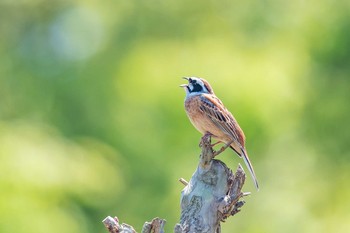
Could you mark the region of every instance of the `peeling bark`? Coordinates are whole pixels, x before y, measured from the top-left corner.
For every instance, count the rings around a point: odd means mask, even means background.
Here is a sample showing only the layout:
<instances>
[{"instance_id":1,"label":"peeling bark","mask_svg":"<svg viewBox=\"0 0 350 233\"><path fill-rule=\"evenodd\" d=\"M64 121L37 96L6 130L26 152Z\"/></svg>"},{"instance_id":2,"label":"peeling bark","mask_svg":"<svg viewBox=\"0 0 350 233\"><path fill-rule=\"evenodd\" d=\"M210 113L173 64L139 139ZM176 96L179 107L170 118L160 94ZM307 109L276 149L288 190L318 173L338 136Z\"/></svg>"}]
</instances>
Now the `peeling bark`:
<instances>
[{"instance_id":1,"label":"peeling bark","mask_svg":"<svg viewBox=\"0 0 350 233\"><path fill-rule=\"evenodd\" d=\"M174 233L217 233L221 231L220 223L224 221L229 217L238 213L245 202L241 198L249 194L241 191L245 181L245 174L240 164L234 174L222 161L213 158L227 148L221 148L218 152L214 151L211 144L211 138L209 134L202 137L200 145L202 149L198 166L190 181L188 182L181 178L180 180L185 186L181 193L181 211L180 222L174 226ZM120 224L118 218L107 217L103 222L110 233L133 233L136 231L126 223ZM165 220L159 218L155 218L150 222L146 222L142 229L142 233L164 233L164 228Z\"/></svg>"},{"instance_id":2,"label":"peeling bark","mask_svg":"<svg viewBox=\"0 0 350 233\"><path fill-rule=\"evenodd\" d=\"M136 233L136 232L133 227L125 223L120 224L118 218L116 217L113 218L109 216L102 221L103 223L110 233ZM141 233L164 233L164 226L166 222L164 219L161 219L157 217L158 218L154 218L151 222L145 222L142 229Z\"/></svg>"},{"instance_id":3,"label":"peeling bark","mask_svg":"<svg viewBox=\"0 0 350 233\"><path fill-rule=\"evenodd\" d=\"M241 190L245 180L245 174L240 164L235 174L221 161L213 159L216 153L211 146L210 136L206 135L202 139L201 143L202 151L199 164L196 170L188 184L183 190L181 194L181 212L180 223L175 226L175 233L200 232L211 233L220 232L220 222L225 220L226 218L239 212L244 203L240 198L244 196Z\"/></svg>"},{"instance_id":4,"label":"peeling bark","mask_svg":"<svg viewBox=\"0 0 350 233\"><path fill-rule=\"evenodd\" d=\"M109 216L102 221L103 223L110 233L136 233L136 232L133 227L129 225L124 223L120 224L119 223L119 219L116 217L113 218Z\"/></svg>"}]
</instances>

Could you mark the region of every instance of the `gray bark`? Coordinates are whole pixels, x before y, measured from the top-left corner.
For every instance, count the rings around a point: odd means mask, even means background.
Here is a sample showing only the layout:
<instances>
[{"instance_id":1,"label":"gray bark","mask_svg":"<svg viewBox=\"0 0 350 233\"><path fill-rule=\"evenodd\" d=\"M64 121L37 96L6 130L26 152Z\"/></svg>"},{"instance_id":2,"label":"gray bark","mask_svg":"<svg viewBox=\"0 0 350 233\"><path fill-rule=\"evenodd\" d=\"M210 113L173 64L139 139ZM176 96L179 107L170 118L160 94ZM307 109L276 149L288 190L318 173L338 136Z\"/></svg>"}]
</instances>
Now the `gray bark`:
<instances>
[{"instance_id":1,"label":"gray bark","mask_svg":"<svg viewBox=\"0 0 350 233\"><path fill-rule=\"evenodd\" d=\"M221 148L217 153L212 148L210 135L205 135L202 139L200 145L202 149L198 166L189 183L183 179L179 179L185 186L181 194L181 211L180 222L174 226L174 233L216 233L221 232L220 223L229 217L238 213L245 202L241 198L249 194L241 191L245 181L245 174L240 164L234 174L222 161L220 161L213 158L227 148L225 147ZM132 227L124 223L120 225L118 218L107 217L103 222L110 233L134 233L135 231ZM142 229L142 233L164 233L164 228L165 220L156 218L150 222L146 222Z\"/></svg>"},{"instance_id":2,"label":"gray bark","mask_svg":"<svg viewBox=\"0 0 350 233\"><path fill-rule=\"evenodd\" d=\"M136 232L133 227L125 223L120 224L118 218L116 217L113 218L109 216L102 221L105 226L110 233L136 233ZM164 224L167 222L163 219L157 218L155 218L150 222L145 222L142 229L141 233L164 233Z\"/></svg>"},{"instance_id":3,"label":"gray bark","mask_svg":"<svg viewBox=\"0 0 350 233\"><path fill-rule=\"evenodd\" d=\"M202 151L199 164L196 170L188 184L183 190L181 194L181 212L180 223L175 226L175 233L200 232L211 233L220 232L220 222L225 220L228 217L237 213L245 201L238 201L245 194L241 192L245 179L245 174L240 164L235 174L222 162L213 158L216 154L211 147L210 136L203 136L201 143Z\"/></svg>"}]
</instances>

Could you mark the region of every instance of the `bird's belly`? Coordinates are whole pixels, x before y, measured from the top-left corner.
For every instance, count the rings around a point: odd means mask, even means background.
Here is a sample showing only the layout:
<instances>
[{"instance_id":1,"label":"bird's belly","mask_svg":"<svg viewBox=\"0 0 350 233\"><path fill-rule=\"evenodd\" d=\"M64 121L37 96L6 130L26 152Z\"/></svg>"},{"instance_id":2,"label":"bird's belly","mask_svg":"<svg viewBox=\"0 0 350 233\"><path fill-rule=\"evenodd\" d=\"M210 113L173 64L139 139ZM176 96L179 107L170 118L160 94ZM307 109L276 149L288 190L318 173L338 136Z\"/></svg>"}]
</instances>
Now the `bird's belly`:
<instances>
[{"instance_id":1,"label":"bird's belly","mask_svg":"<svg viewBox=\"0 0 350 233\"><path fill-rule=\"evenodd\" d=\"M214 135L213 130L215 128L213 124L210 119L203 115L203 113L199 112L195 114L188 114L190 120L193 125L197 130L203 134L209 132Z\"/></svg>"},{"instance_id":2,"label":"bird's belly","mask_svg":"<svg viewBox=\"0 0 350 233\"><path fill-rule=\"evenodd\" d=\"M230 137L227 135L213 123L213 122L199 107L199 101L195 100L185 101L185 106L186 112L191 122L196 129L204 135L204 134L208 133L212 134L214 139L225 142L227 142L231 141Z\"/></svg>"}]
</instances>

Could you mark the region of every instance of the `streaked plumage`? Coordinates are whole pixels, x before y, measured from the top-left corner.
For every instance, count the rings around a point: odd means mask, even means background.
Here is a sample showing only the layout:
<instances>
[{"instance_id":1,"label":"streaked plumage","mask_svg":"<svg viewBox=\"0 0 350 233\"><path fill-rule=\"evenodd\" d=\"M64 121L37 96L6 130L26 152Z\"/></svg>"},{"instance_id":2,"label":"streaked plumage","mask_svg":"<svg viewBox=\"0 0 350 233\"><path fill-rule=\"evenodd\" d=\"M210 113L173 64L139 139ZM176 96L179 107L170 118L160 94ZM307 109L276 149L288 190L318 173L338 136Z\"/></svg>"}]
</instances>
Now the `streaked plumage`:
<instances>
[{"instance_id":1,"label":"streaked plumage","mask_svg":"<svg viewBox=\"0 0 350 233\"><path fill-rule=\"evenodd\" d=\"M185 108L187 114L191 122L197 130L204 135L210 133L214 139L215 139L226 144L230 143L230 147L241 157L242 157L253 179L256 188L259 189L259 187L253 167L249 159L245 146L245 136L242 130L233 116L226 108L221 101L215 94L209 83L205 79L194 77L189 78L185 78L190 83L181 85L186 91Z\"/></svg>"}]
</instances>

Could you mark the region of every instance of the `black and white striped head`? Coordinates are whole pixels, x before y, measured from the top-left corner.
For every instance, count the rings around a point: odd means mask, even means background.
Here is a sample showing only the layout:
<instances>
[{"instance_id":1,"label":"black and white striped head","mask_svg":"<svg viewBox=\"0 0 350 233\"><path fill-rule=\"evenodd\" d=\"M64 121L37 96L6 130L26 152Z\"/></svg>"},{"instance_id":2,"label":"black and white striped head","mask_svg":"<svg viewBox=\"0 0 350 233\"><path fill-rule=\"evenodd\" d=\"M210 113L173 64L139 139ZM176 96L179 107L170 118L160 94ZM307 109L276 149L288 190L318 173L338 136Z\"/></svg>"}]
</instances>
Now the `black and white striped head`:
<instances>
[{"instance_id":1,"label":"black and white striped head","mask_svg":"<svg viewBox=\"0 0 350 233\"><path fill-rule=\"evenodd\" d=\"M208 82L204 79L196 77L184 77L184 79L188 80L188 84L184 84L180 86L184 88L185 88L186 94L187 95L193 95L206 93L207 94L214 94L213 90Z\"/></svg>"}]
</instances>

